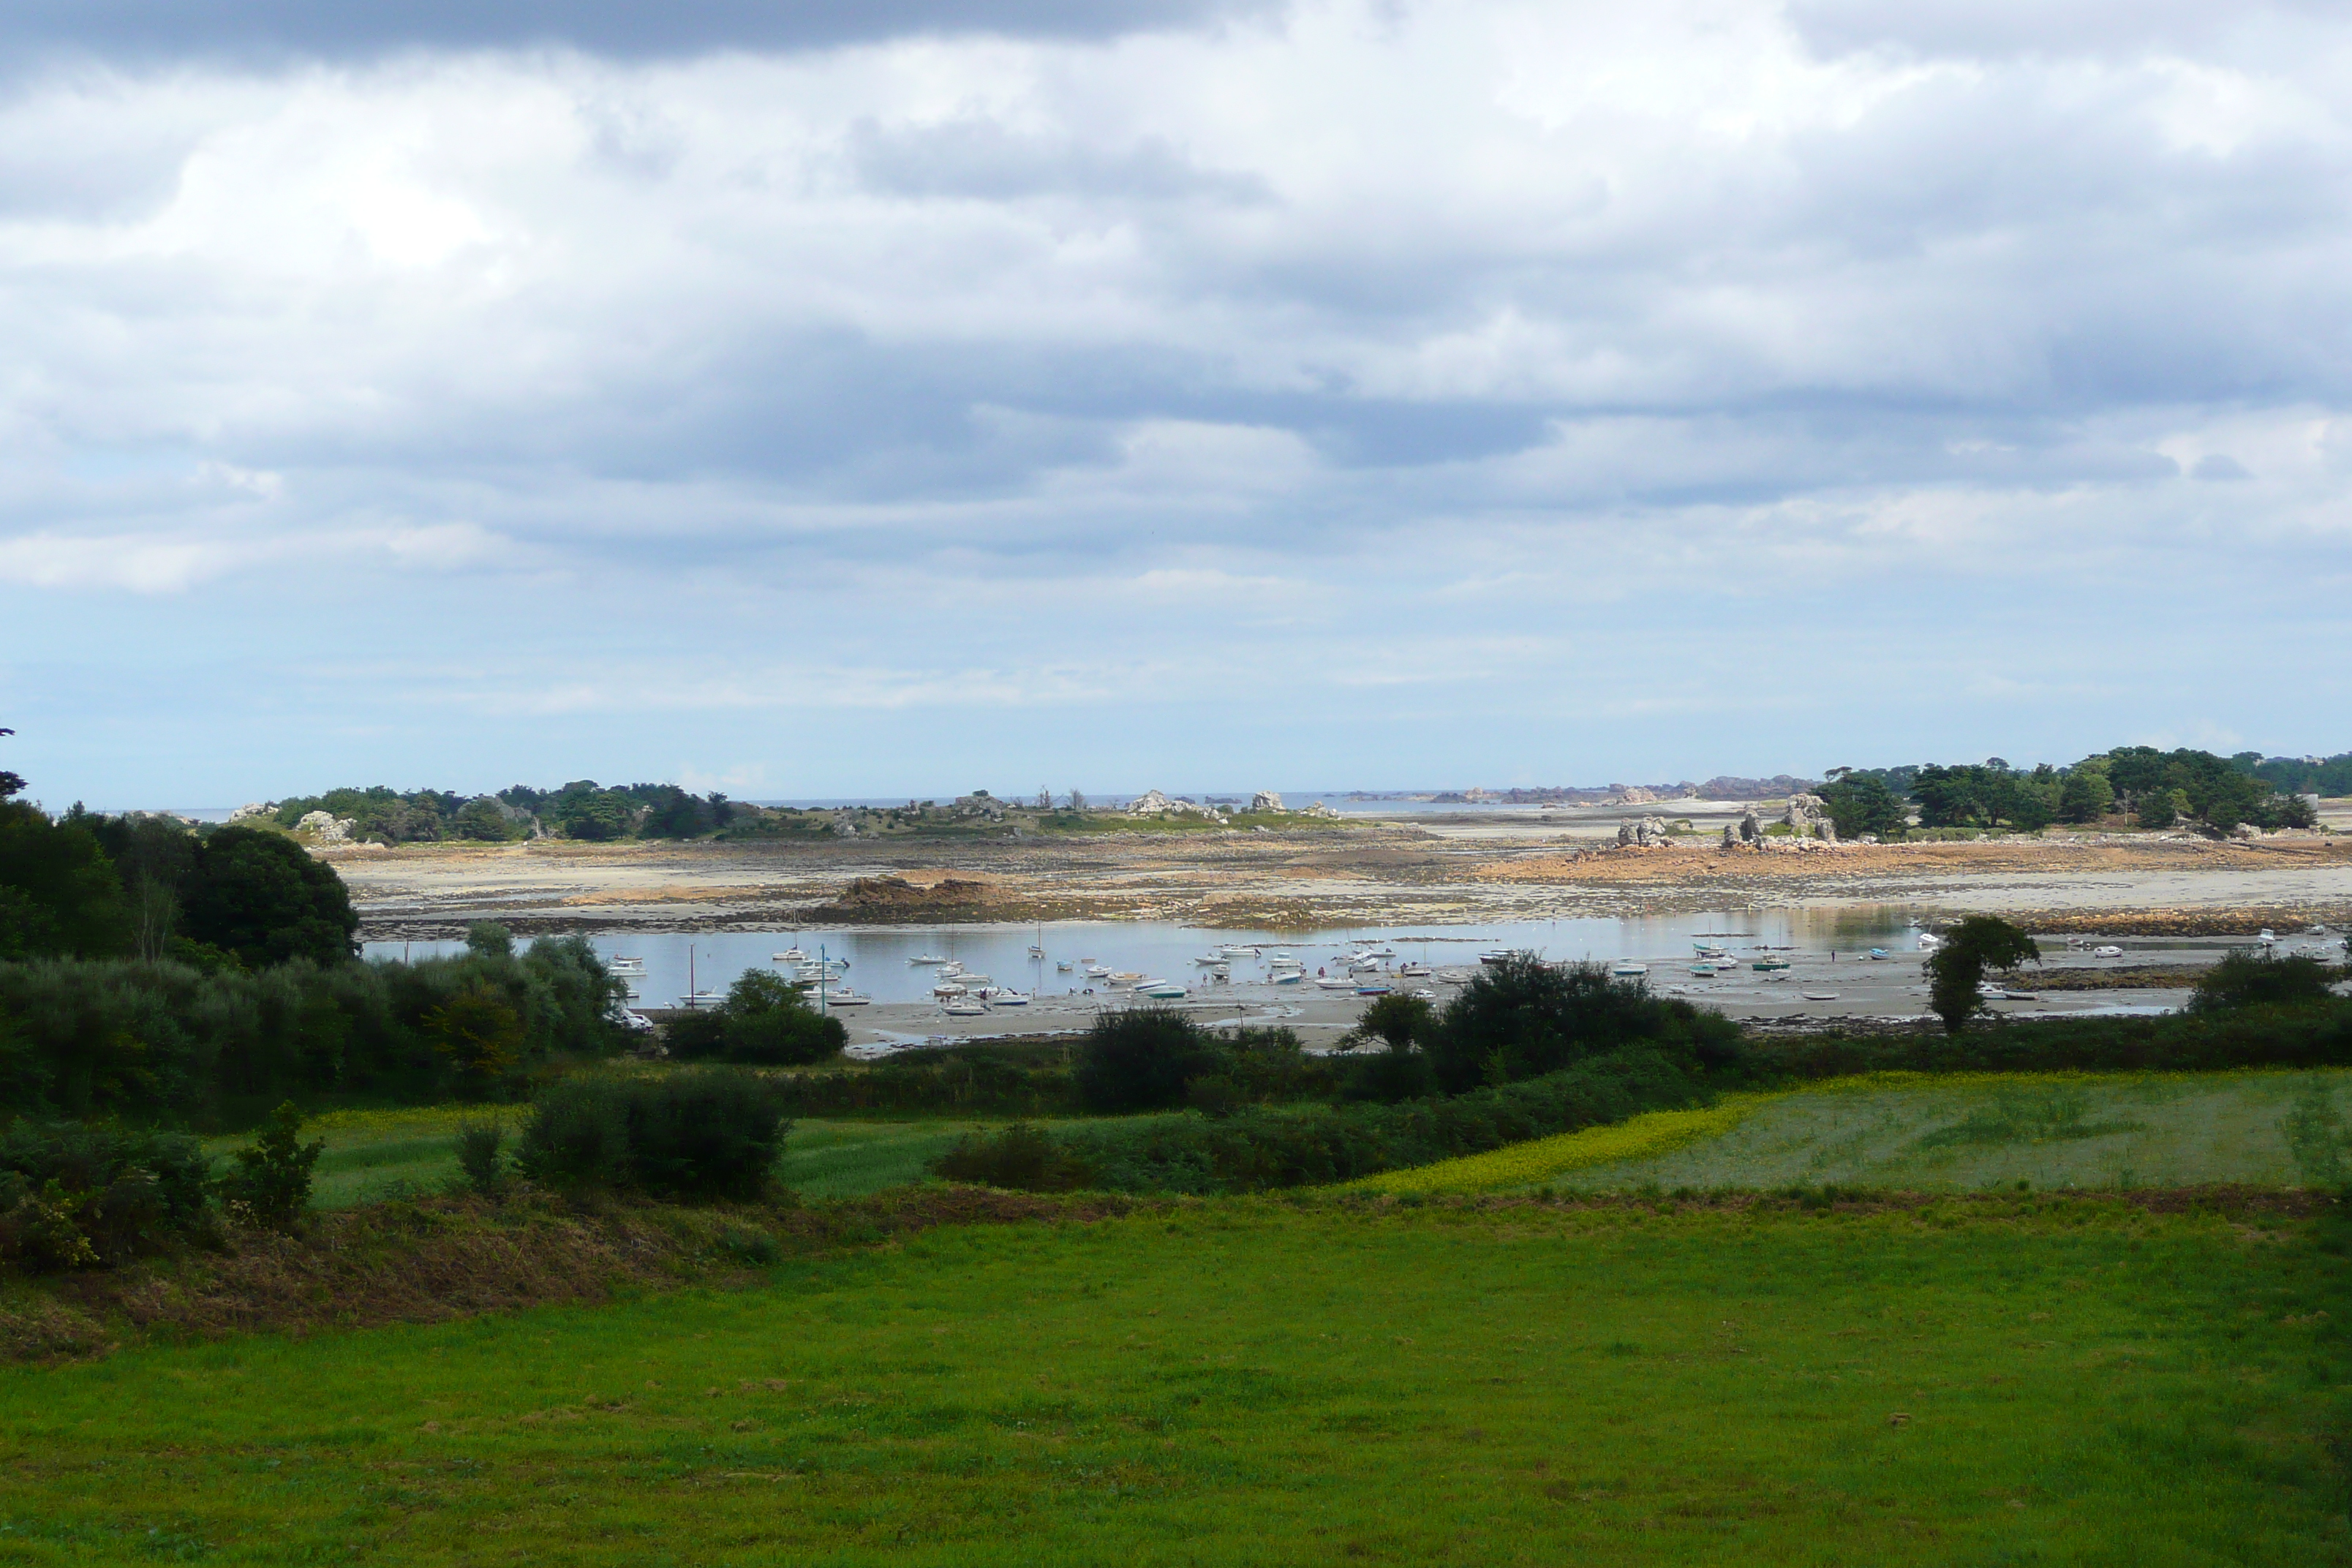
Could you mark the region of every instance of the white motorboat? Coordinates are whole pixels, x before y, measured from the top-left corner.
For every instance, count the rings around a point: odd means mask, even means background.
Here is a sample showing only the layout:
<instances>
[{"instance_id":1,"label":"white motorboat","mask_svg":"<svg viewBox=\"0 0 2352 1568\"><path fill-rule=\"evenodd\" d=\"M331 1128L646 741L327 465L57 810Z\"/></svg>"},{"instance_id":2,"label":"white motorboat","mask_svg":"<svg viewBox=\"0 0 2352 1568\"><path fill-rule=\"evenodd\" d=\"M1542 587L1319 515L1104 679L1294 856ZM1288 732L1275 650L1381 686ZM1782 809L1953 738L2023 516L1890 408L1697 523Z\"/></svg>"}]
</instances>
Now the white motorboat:
<instances>
[{"instance_id":1,"label":"white motorboat","mask_svg":"<svg viewBox=\"0 0 2352 1568\"><path fill-rule=\"evenodd\" d=\"M871 1005L872 998L846 989L836 991L828 991L822 995L825 1005L832 1007L850 1007Z\"/></svg>"},{"instance_id":2,"label":"white motorboat","mask_svg":"<svg viewBox=\"0 0 2352 1568\"><path fill-rule=\"evenodd\" d=\"M1319 989L1354 991L1357 982L1350 976L1327 977L1318 978L1315 983Z\"/></svg>"},{"instance_id":3,"label":"white motorboat","mask_svg":"<svg viewBox=\"0 0 2352 1568\"><path fill-rule=\"evenodd\" d=\"M946 999L961 996L967 994L967 988L957 983L945 983L932 987L932 994L936 997Z\"/></svg>"},{"instance_id":4,"label":"white motorboat","mask_svg":"<svg viewBox=\"0 0 2352 1568\"><path fill-rule=\"evenodd\" d=\"M970 988L985 987L992 983L990 975L966 971L959 971L950 975L943 973L941 978Z\"/></svg>"},{"instance_id":5,"label":"white motorboat","mask_svg":"<svg viewBox=\"0 0 2352 1568\"><path fill-rule=\"evenodd\" d=\"M1426 978L1432 976L1433 971L1428 964L1416 962L1409 962L1400 966L1397 973L1401 977L1412 978Z\"/></svg>"},{"instance_id":6,"label":"white motorboat","mask_svg":"<svg viewBox=\"0 0 2352 1568\"><path fill-rule=\"evenodd\" d=\"M935 966L947 964L950 962L948 958L937 955L926 954L918 954L906 959L909 966Z\"/></svg>"},{"instance_id":7,"label":"white motorboat","mask_svg":"<svg viewBox=\"0 0 2352 1568\"><path fill-rule=\"evenodd\" d=\"M1491 965L1500 965L1522 955L1511 950L1494 950L1478 954L1478 961L1481 964Z\"/></svg>"},{"instance_id":8,"label":"white motorboat","mask_svg":"<svg viewBox=\"0 0 2352 1568\"><path fill-rule=\"evenodd\" d=\"M1933 952L1941 946L1941 939L1931 933L1922 931L1916 939L1916 950L1925 952Z\"/></svg>"},{"instance_id":9,"label":"white motorboat","mask_svg":"<svg viewBox=\"0 0 2352 1568\"><path fill-rule=\"evenodd\" d=\"M1305 977L1303 969L1290 969L1274 973L1270 978L1270 983L1276 985L1294 985L1303 984Z\"/></svg>"},{"instance_id":10,"label":"white motorboat","mask_svg":"<svg viewBox=\"0 0 2352 1568\"><path fill-rule=\"evenodd\" d=\"M772 955L772 961L781 963L800 963L807 962L810 956L795 945L784 951Z\"/></svg>"},{"instance_id":11,"label":"white motorboat","mask_svg":"<svg viewBox=\"0 0 2352 1568\"><path fill-rule=\"evenodd\" d=\"M1073 964L1068 961L1056 961L1055 967L1057 973L1066 973L1072 972Z\"/></svg>"},{"instance_id":12,"label":"white motorboat","mask_svg":"<svg viewBox=\"0 0 2352 1568\"><path fill-rule=\"evenodd\" d=\"M2266 946L2276 944L2277 938L2274 931L2269 928L2263 928L2259 933L2257 940L2260 944Z\"/></svg>"},{"instance_id":13,"label":"white motorboat","mask_svg":"<svg viewBox=\"0 0 2352 1568\"><path fill-rule=\"evenodd\" d=\"M1258 949L1253 946L1229 944L1220 947L1217 951L1225 958L1255 958L1258 954Z\"/></svg>"},{"instance_id":14,"label":"white motorboat","mask_svg":"<svg viewBox=\"0 0 2352 1568\"><path fill-rule=\"evenodd\" d=\"M1136 994L1149 997L1158 1000L1174 1000L1182 998L1188 994L1183 986L1169 982L1150 982L1134 988Z\"/></svg>"},{"instance_id":15,"label":"white motorboat","mask_svg":"<svg viewBox=\"0 0 2352 1568\"><path fill-rule=\"evenodd\" d=\"M1194 965L1203 967L1222 967L1227 964L1228 961L1222 952L1213 952L1209 953L1196 956L1192 961Z\"/></svg>"},{"instance_id":16,"label":"white motorboat","mask_svg":"<svg viewBox=\"0 0 2352 1568\"><path fill-rule=\"evenodd\" d=\"M1391 946L1369 947L1360 950L1360 955L1379 959L1389 959L1396 956L1396 952Z\"/></svg>"},{"instance_id":17,"label":"white motorboat","mask_svg":"<svg viewBox=\"0 0 2352 1568\"><path fill-rule=\"evenodd\" d=\"M1612 978L1642 978L1648 973L1647 965L1630 960L1620 960L1611 967L1610 973Z\"/></svg>"},{"instance_id":18,"label":"white motorboat","mask_svg":"<svg viewBox=\"0 0 2352 1568\"><path fill-rule=\"evenodd\" d=\"M1826 1001L1838 999L1839 993L1826 991L1806 990L1801 993L1804 999L1811 1001Z\"/></svg>"},{"instance_id":19,"label":"white motorboat","mask_svg":"<svg viewBox=\"0 0 2352 1568\"><path fill-rule=\"evenodd\" d=\"M1110 979L1113 972L1099 963L1088 961L1083 972L1089 979L1105 980Z\"/></svg>"},{"instance_id":20,"label":"white motorboat","mask_svg":"<svg viewBox=\"0 0 2352 1568\"><path fill-rule=\"evenodd\" d=\"M988 1009L984 1004L977 1000L966 997L949 1001L942 1007L942 1012L950 1016L981 1016L987 1015Z\"/></svg>"},{"instance_id":21,"label":"white motorboat","mask_svg":"<svg viewBox=\"0 0 2352 1568\"><path fill-rule=\"evenodd\" d=\"M1727 958L1731 956L1728 948L1718 943L1709 942L1695 943L1696 957L1710 960Z\"/></svg>"},{"instance_id":22,"label":"white motorboat","mask_svg":"<svg viewBox=\"0 0 2352 1568\"><path fill-rule=\"evenodd\" d=\"M699 992L681 995L678 999L680 1006L691 1010L712 1008L723 1005L727 999L724 994Z\"/></svg>"},{"instance_id":23,"label":"white motorboat","mask_svg":"<svg viewBox=\"0 0 2352 1568\"><path fill-rule=\"evenodd\" d=\"M614 955L607 959L606 965L608 972L616 976L643 976L646 973L645 960L641 957Z\"/></svg>"},{"instance_id":24,"label":"white motorboat","mask_svg":"<svg viewBox=\"0 0 2352 1568\"><path fill-rule=\"evenodd\" d=\"M2092 956L2101 958L2118 958L2123 956L2124 951L2119 945L2108 944L2096 947L2092 950Z\"/></svg>"},{"instance_id":25,"label":"white motorboat","mask_svg":"<svg viewBox=\"0 0 2352 1568\"><path fill-rule=\"evenodd\" d=\"M988 998L992 1006L1026 1006L1031 1001L1030 995L1015 991L1007 990L994 993Z\"/></svg>"}]
</instances>

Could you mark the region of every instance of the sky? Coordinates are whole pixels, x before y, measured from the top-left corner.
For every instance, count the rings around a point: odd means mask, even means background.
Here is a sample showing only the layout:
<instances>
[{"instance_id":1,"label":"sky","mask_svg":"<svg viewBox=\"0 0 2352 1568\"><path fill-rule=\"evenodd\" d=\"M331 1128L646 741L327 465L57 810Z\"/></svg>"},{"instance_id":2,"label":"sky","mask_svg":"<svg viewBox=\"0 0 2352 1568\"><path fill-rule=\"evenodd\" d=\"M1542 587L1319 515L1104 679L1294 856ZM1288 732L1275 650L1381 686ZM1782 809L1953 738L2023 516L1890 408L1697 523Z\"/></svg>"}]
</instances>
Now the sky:
<instances>
[{"instance_id":1,"label":"sky","mask_svg":"<svg viewBox=\"0 0 2352 1568\"><path fill-rule=\"evenodd\" d=\"M2352 738L2352 10L2311 0L1659 0L1654 5L1316 0L885 0L884 4L0 0L0 759L51 806L214 806L375 782L404 788L668 780L750 798L1644 782L1940 760L2062 761L2124 742L2329 754Z\"/></svg>"}]
</instances>

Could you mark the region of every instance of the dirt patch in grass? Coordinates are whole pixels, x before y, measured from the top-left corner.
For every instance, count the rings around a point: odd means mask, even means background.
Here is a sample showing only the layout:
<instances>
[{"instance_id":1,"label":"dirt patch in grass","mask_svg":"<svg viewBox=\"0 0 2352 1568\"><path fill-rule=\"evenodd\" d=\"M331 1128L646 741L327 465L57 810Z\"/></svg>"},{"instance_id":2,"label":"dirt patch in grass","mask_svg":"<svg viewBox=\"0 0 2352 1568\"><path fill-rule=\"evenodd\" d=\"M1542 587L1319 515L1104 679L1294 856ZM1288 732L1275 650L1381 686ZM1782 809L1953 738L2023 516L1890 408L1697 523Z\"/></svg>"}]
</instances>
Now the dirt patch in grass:
<instances>
[{"instance_id":1,"label":"dirt patch in grass","mask_svg":"<svg viewBox=\"0 0 2352 1568\"><path fill-rule=\"evenodd\" d=\"M782 1258L882 1242L939 1226L1087 1221L1136 1210L1137 1201L1114 1195L1053 1196L926 1184L824 1205L685 1206L641 1202L572 1202L529 1191L498 1201L456 1195L402 1200L310 1216L301 1232L235 1231L219 1252L192 1252L115 1270L8 1280L0 1291L0 1360L36 1361L104 1353L125 1342L434 1321L537 1306L606 1300L618 1293L689 1284L734 1285L755 1278L758 1266Z\"/></svg>"}]
</instances>

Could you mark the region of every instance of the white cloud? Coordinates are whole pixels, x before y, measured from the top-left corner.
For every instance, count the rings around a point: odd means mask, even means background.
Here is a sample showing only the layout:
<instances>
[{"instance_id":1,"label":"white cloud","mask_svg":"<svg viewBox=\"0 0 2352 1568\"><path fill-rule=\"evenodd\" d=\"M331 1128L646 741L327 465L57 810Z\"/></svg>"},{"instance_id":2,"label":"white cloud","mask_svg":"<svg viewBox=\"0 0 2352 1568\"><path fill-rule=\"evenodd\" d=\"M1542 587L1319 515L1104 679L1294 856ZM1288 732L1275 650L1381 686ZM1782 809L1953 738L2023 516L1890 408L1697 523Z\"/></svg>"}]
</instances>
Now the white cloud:
<instances>
[{"instance_id":1,"label":"white cloud","mask_svg":"<svg viewBox=\"0 0 2352 1568\"><path fill-rule=\"evenodd\" d=\"M235 666L194 705L236 703L256 668L331 663L335 637L466 650L429 677L341 686L337 713L439 701L477 752L634 710L599 736L656 772L712 714L824 714L817 752L1039 746L1077 759L1134 715L1173 734L1202 701L1235 757L1309 731L1332 761L1391 766L1395 751L1297 714L1382 693L1459 709L1411 742L1429 763L1465 749L1518 776L1530 746L1583 757L1509 716L1575 711L1643 756L1674 746L1675 714L1727 714L1706 744L1862 750L1834 704L1743 731L1758 668L1845 671L1879 714L1940 682L2038 735L2179 726L2226 700L2307 749L2308 698L2216 685L2214 651L2282 627L2311 646L2341 635L2352 543L2352 23L2315 7L1899 5L1860 0L1428 5L1317 0L1208 28L958 30L762 53L586 42L600 52L464 50L457 24L395 55L362 38L20 72L0 99L0 607L68 668L169 637ZM1116 716L1043 738L987 726L1043 707ZM2065 676L2030 679L1981 649L2022 637ZM1803 758L1724 753L1693 769L1805 766ZM253 755L290 755L320 733L294 725Z\"/></svg>"}]
</instances>

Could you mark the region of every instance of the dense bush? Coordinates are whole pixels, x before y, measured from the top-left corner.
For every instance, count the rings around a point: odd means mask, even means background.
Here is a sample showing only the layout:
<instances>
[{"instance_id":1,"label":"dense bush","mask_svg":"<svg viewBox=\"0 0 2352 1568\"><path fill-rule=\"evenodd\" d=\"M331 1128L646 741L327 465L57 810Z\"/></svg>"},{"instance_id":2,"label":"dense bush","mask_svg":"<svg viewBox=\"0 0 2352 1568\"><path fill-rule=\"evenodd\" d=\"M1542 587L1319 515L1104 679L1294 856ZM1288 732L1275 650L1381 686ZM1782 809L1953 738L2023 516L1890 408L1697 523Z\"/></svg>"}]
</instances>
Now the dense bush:
<instances>
[{"instance_id":1,"label":"dense bush","mask_svg":"<svg viewBox=\"0 0 2352 1568\"><path fill-rule=\"evenodd\" d=\"M970 1134L931 1163L934 1173L950 1181L1031 1191L1072 1191L1094 1185L1100 1173L1087 1160L1031 1124L1017 1123L995 1132Z\"/></svg>"},{"instance_id":2,"label":"dense bush","mask_svg":"<svg viewBox=\"0 0 2352 1568\"><path fill-rule=\"evenodd\" d=\"M35 1270L115 1264L205 1232L207 1227L208 1163L194 1138L76 1122L40 1122L19 1119L0 1131L0 1259Z\"/></svg>"},{"instance_id":3,"label":"dense bush","mask_svg":"<svg viewBox=\"0 0 2352 1568\"><path fill-rule=\"evenodd\" d=\"M2335 1002L2305 1007L2253 1006L2212 1012L2127 1017L2080 1017L2015 1021L1956 1036L1826 1036L1763 1043L1754 1047L1752 1060L1760 1075L1812 1079L1874 1071L2218 1070L2258 1067L2352 1066L2352 1005Z\"/></svg>"},{"instance_id":4,"label":"dense bush","mask_svg":"<svg viewBox=\"0 0 2352 1568\"><path fill-rule=\"evenodd\" d=\"M662 1195L752 1198L766 1191L789 1128L769 1084L755 1075L721 1068L699 1068L641 1079L581 1075L557 1081L535 1097L533 1114L523 1129L515 1163L524 1174L545 1185L632 1190Z\"/></svg>"},{"instance_id":5,"label":"dense bush","mask_svg":"<svg viewBox=\"0 0 2352 1568\"><path fill-rule=\"evenodd\" d=\"M846 1045L846 1029L838 1019L820 1014L799 988L770 971L747 971L736 980L721 1005L673 1018L664 1030L663 1042L672 1057L681 1059L773 1066L807 1064L836 1058Z\"/></svg>"},{"instance_id":6,"label":"dense bush","mask_svg":"<svg viewBox=\"0 0 2352 1568\"><path fill-rule=\"evenodd\" d=\"M184 964L65 959L0 964L0 1110L76 1116L181 1117L208 1122L241 1120L278 1100L343 1093L415 1101L517 1091L535 1067L556 1056L613 1053L625 1042L614 1019L622 988L583 940L540 940L520 955L475 951L457 957L320 966L299 959L252 973L233 968L205 973Z\"/></svg>"},{"instance_id":7,"label":"dense bush","mask_svg":"<svg viewBox=\"0 0 2352 1568\"><path fill-rule=\"evenodd\" d=\"M1597 963L1554 965L1519 955L1481 970L1447 1005L1427 1044L1431 1071L1441 1090L1457 1094L1473 1088L1549 1075L1585 1058L1637 1043L1649 1043L1709 1068L1728 1066L1740 1057L1740 1031L1722 1016L1682 1001L1654 997L1642 983L1620 984Z\"/></svg>"},{"instance_id":8,"label":"dense bush","mask_svg":"<svg viewBox=\"0 0 2352 1568\"><path fill-rule=\"evenodd\" d=\"M772 1079L781 1104L793 1115L920 1114L1039 1116L1066 1114L1077 1109L1066 1046L979 1045L903 1054L865 1067L778 1075Z\"/></svg>"},{"instance_id":9,"label":"dense bush","mask_svg":"<svg viewBox=\"0 0 2352 1568\"><path fill-rule=\"evenodd\" d=\"M1703 1078L1658 1050L1637 1047L1600 1056L1554 1074L1444 1099L1394 1105L1361 1104L1253 1108L1217 1119L1193 1114L1067 1128L1052 1134L1058 1162L1047 1171L1086 1170L1103 1187L1118 1190L1199 1193L1239 1192L1329 1183L1496 1148L1505 1144L1622 1120L1643 1110L1701 1104L1712 1092ZM959 1169L993 1172L980 1179L1016 1185L1012 1163L985 1163L986 1150L974 1149Z\"/></svg>"},{"instance_id":10,"label":"dense bush","mask_svg":"<svg viewBox=\"0 0 2352 1568\"><path fill-rule=\"evenodd\" d=\"M1073 1078L1081 1104L1092 1111L1113 1114L1169 1108L1185 1103L1188 1085L1195 1079L1213 1075L1223 1065L1212 1041L1192 1020L1173 1009L1154 1006L1105 1013L1097 1017L1078 1052Z\"/></svg>"},{"instance_id":11,"label":"dense bush","mask_svg":"<svg viewBox=\"0 0 2352 1568\"><path fill-rule=\"evenodd\" d=\"M2306 955L2270 955L2232 949L2200 978L2188 1006L2190 1013L2209 1013L2256 1005L2297 1005L2328 1001L2336 971L2319 960Z\"/></svg>"},{"instance_id":12,"label":"dense bush","mask_svg":"<svg viewBox=\"0 0 2352 1568\"><path fill-rule=\"evenodd\" d=\"M353 956L359 919L335 870L283 834L232 825L212 834L199 844L179 895L185 936L236 956L247 966L257 967L299 958L328 965Z\"/></svg>"}]
</instances>

